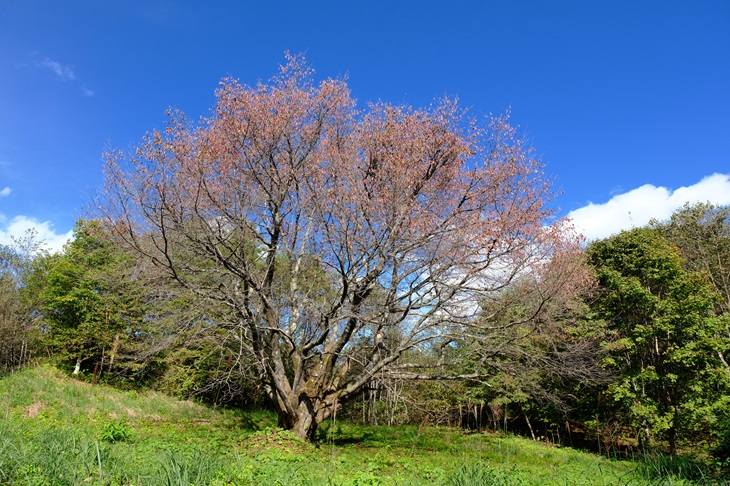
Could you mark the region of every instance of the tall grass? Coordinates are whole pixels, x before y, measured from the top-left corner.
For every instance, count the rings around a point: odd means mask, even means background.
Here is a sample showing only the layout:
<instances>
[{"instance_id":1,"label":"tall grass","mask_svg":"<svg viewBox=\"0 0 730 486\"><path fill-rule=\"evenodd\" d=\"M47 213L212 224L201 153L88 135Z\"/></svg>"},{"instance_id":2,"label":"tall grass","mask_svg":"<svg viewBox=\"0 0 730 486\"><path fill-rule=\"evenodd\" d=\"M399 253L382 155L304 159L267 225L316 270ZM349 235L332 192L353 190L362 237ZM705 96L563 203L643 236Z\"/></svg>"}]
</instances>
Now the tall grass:
<instances>
[{"instance_id":1,"label":"tall grass","mask_svg":"<svg viewBox=\"0 0 730 486\"><path fill-rule=\"evenodd\" d=\"M518 471L501 468L493 468L482 462L478 462L474 464L466 464L447 476L444 484L450 486L466 486L481 485L504 486L515 486L529 484L523 474Z\"/></svg>"},{"instance_id":2,"label":"tall grass","mask_svg":"<svg viewBox=\"0 0 730 486\"><path fill-rule=\"evenodd\" d=\"M166 486L191 486L209 484L216 479L216 471L220 470L222 465L206 454L199 451L195 451L190 454L182 454L168 453L162 462L160 471L158 477L162 480L160 484Z\"/></svg>"},{"instance_id":3,"label":"tall grass","mask_svg":"<svg viewBox=\"0 0 730 486\"><path fill-rule=\"evenodd\" d=\"M678 456L672 457L668 455L660 453L646 455L638 460L637 474L648 480L674 481L674 484L680 484L683 482L694 482L700 484L718 484L711 476L707 465L703 462L692 456Z\"/></svg>"}]
</instances>

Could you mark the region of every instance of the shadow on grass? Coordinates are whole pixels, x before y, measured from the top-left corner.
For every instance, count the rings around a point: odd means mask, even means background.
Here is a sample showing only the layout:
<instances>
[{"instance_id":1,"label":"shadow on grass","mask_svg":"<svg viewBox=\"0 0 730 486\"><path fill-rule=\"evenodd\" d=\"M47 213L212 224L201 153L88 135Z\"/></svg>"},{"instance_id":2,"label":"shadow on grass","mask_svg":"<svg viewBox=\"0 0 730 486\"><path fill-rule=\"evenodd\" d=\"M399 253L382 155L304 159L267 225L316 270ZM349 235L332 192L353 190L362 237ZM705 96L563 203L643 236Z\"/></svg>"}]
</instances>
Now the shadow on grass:
<instances>
[{"instance_id":1,"label":"shadow on grass","mask_svg":"<svg viewBox=\"0 0 730 486\"><path fill-rule=\"evenodd\" d=\"M353 445L362 444L366 442L370 442L374 443L380 441L375 441L372 439L376 436L374 434L366 432L358 435L338 436L334 437L326 435L318 436L317 441L321 443L331 444L337 446Z\"/></svg>"},{"instance_id":2,"label":"shadow on grass","mask_svg":"<svg viewBox=\"0 0 730 486\"><path fill-rule=\"evenodd\" d=\"M229 428L232 429L242 429L247 430L252 432L261 430L261 427L259 425L250 414L243 412L236 415L232 421Z\"/></svg>"},{"instance_id":3,"label":"shadow on grass","mask_svg":"<svg viewBox=\"0 0 730 486\"><path fill-rule=\"evenodd\" d=\"M348 427L342 428L339 424L335 425L330 422L325 422L318 428L315 439L315 443L320 444L324 444L338 446L355 445L362 444L366 442L375 443L381 442L382 437L372 430L368 430L360 427Z\"/></svg>"},{"instance_id":4,"label":"shadow on grass","mask_svg":"<svg viewBox=\"0 0 730 486\"><path fill-rule=\"evenodd\" d=\"M271 427L275 427L277 423L276 416L269 411L263 410L244 410L231 408L226 410L227 419L225 421L225 429L233 431L239 431L258 432Z\"/></svg>"}]
</instances>

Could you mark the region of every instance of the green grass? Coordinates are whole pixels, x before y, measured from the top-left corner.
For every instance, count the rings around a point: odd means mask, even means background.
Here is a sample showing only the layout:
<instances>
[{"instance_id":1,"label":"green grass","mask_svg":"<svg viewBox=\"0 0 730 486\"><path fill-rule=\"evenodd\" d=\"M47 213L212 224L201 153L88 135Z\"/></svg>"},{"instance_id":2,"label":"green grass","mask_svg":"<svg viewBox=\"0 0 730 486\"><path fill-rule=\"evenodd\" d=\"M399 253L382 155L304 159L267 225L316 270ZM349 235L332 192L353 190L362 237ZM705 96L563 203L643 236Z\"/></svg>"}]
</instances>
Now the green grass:
<instances>
[{"instance_id":1,"label":"green grass","mask_svg":"<svg viewBox=\"0 0 730 486\"><path fill-rule=\"evenodd\" d=\"M320 427L319 442L312 446L275 427L275 416L267 412L243 412L213 409L188 401L180 401L157 393L121 391L103 386L93 386L67 377L51 367L36 367L0 379L0 484L23 485L315 485L594 485L715 484L701 466L689 460L680 461L659 456L643 462L616 461L566 448L555 447L508 435L471 433L444 427L364 427L336 420Z\"/></svg>"}]
</instances>

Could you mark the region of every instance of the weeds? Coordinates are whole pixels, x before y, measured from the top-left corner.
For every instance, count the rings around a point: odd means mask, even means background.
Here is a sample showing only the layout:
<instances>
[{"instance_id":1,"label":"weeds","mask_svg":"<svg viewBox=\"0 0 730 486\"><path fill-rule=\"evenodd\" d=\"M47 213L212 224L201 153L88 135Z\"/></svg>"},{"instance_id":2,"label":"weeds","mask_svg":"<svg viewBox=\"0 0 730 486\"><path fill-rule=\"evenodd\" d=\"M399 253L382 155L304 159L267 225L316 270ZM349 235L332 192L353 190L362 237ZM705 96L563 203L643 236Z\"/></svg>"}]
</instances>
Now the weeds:
<instances>
[{"instance_id":1,"label":"weeds","mask_svg":"<svg viewBox=\"0 0 730 486\"><path fill-rule=\"evenodd\" d=\"M101 435L102 440L112 443L125 441L129 439L131 435L130 428L125 423L118 421L110 422L105 425Z\"/></svg>"}]
</instances>

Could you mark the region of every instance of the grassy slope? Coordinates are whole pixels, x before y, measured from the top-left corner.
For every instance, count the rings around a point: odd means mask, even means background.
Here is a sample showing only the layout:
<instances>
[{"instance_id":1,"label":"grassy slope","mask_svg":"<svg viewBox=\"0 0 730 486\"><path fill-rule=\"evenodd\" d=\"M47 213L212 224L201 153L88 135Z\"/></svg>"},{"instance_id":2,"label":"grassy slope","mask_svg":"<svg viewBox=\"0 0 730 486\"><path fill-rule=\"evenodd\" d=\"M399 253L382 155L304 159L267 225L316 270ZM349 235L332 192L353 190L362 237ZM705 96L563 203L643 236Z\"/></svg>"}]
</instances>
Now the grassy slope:
<instances>
[{"instance_id":1,"label":"grassy slope","mask_svg":"<svg viewBox=\"0 0 730 486\"><path fill-rule=\"evenodd\" d=\"M214 410L189 401L179 401L157 393L124 392L103 386L93 386L66 377L51 367L35 367L0 379L0 484L60 485L65 484L186 485L304 484L361 485L400 484L688 484L678 480L650 481L636 471L637 463L614 461L565 448L552 447L515 437L489 434L463 434L460 430L438 427L361 427L339 422L322 426L323 440L316 446L304 443L275 428L275 417L267 413L247 413ZM125 440L109 441L115 436Z\"/></svg>"}]
</instances>

